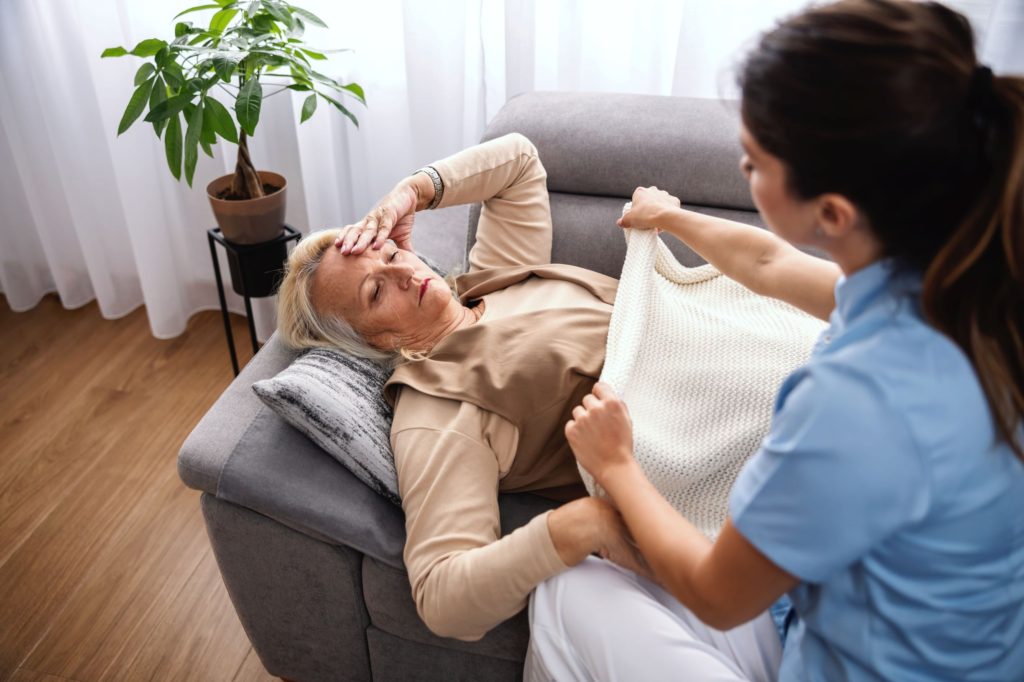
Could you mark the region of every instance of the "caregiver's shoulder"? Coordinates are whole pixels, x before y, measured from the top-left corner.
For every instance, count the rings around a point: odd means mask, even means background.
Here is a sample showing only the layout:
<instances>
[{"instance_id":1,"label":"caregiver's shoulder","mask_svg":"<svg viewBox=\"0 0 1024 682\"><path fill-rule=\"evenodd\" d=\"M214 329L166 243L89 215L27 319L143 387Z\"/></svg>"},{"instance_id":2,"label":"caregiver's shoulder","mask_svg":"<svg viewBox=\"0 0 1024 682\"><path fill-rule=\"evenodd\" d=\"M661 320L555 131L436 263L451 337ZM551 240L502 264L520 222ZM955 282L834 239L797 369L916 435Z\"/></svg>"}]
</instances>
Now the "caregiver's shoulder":
<instances>
[{"instance_id":1,"label":"caregiver's shoulder","mask_svg":"<svg viewBox=\"0 0 1024 682\"><path fill-rule=\"evenodd\" d=\"M919 447L929 450L938 446L948 451L966 448L971 450L988 449L995 436L987 400L977 375L968 357L953 340L929 324L918 314L901 311L875 332L824 358L819 373L844 375L855 381L870 382L892 414L888 416L904 423Z\"/></svg>"}]
</instances>

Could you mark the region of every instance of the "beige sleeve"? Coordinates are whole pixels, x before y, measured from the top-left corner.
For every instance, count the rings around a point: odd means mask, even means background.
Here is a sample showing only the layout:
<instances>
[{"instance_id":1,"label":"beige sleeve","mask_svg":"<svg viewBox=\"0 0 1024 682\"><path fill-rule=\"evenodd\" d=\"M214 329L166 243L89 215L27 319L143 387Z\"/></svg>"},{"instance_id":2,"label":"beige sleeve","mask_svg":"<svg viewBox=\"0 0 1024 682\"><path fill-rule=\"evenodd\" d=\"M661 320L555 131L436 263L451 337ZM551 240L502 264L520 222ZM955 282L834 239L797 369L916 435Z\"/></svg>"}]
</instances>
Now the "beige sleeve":
<instances>
[{"instance_id":1,"label":"beige sleeve","mask_svg":"<svg viewBox=\"0 0 1024 682\"><path fill-rule=\"evenodd\" d=\"M506 537L501 537L497 495L502 466L489 441L509 442L507 421L467 403L435 398L404 387L397 406L392 441L407 531L404 557L418 614L432 632L444 636L473 641L523 608L534 586L567 568L556 552L547 527L547 514L540 515ZM420 413L410 418L412 410ZM416 423L436 425L412 426Z\"/></svg>"},{"instance_id":2,"label":"beige sleeve","mask_svg":"<svg viewBox=\"0 0 1024 682\"><path fill-rule=\"evenodd\" d=\"M512 133L464 150L432 165L438 172L444 184L444 195L439 207L470 203L483 202L475 243L469 257L471 271L498 267L550 264L552 232L549 200L546 183L547 175L533 144L521 134Z\"/></svg>"}]
</instances>

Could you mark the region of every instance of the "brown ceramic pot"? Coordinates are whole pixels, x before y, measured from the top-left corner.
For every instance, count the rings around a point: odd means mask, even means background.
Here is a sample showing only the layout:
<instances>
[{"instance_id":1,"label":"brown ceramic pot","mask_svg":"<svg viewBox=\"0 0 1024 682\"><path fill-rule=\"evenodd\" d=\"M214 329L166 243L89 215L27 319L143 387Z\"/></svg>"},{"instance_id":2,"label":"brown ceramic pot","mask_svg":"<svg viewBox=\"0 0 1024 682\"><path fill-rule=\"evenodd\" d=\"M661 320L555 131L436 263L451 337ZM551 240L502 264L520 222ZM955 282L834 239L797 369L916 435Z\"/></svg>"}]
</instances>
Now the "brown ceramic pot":
<instances>
[{"instance_id":1,"label":"brown ceramic pot","mask_svg":"<svg viewBox=\"0 0 1024 682\"><path fill-rule=\"evenodd\" d=\"M230 200L220 199L216 196L231 185L234 174L225 175L214 180L207 187L208 197L218 225L225 239L238 244L254 244L269 241L280 235L285 223L286 197L286 180L282 175L267 171L256 171L262 183L280 187L280 189L271 194L256 199L242 200Z\"/></svg>"}]
</instances>

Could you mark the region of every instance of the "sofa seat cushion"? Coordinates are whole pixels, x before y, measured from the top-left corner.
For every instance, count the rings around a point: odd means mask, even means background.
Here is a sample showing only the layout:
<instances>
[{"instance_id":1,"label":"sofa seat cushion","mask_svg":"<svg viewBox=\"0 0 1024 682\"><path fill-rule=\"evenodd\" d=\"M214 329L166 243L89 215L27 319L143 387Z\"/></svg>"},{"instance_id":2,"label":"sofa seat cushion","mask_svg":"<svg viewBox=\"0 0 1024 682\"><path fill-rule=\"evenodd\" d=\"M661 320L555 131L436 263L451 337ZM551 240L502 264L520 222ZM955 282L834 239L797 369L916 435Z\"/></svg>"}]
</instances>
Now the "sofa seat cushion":
<instances>
[{"instance_id":1,"label":"sofa seat cushion","mask_svg":"<svg viewBox=\"0 0 1024 682\"><path fill-rule=\"evenodd\" d=\"M468 642L436 636L423 624L416 611L408 575L404 570L371 558L365 558L363 564L363 595L371 623L382 631L406 640L518 662L523 661L529 639L529 632L526 609L494 628L478 642ZM555 507L558 503L528 494L506 494L499 496L502 534L508 534L542 512Z\"/></svg>"}]
</instances>

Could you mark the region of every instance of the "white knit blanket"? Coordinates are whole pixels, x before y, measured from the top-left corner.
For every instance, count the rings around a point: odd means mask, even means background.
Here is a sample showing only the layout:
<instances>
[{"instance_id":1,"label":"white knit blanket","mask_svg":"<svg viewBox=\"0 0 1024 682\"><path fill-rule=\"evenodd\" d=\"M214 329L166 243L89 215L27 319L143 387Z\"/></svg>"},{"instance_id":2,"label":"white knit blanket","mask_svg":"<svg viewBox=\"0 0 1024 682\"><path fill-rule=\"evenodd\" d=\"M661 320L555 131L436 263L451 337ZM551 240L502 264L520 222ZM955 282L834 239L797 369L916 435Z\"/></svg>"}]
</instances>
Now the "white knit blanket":
<instances>
[{"instance_id":1,"label":"white knit blanket","mask_svg":"<svg viewBox=\"0 0 1024 682\"><path fill-rule=\"evenodd\" d=\"M715 537L727 518L729 492L743 464L754 453L769 430L775 397L784 378L807 359L824 323L780 301L756 295L709 265L689 269L679 264L654 230L625 230L628 247L609 329L604 369L601 376L626 401L633 423L635 456L650 481L678 511L710 538ZM603 494L586 471L580 470L590 494Z\"/></svg>"}]
</instances>

